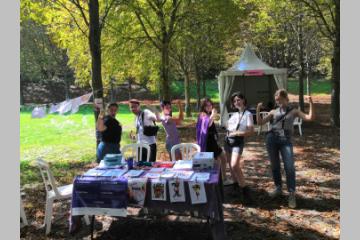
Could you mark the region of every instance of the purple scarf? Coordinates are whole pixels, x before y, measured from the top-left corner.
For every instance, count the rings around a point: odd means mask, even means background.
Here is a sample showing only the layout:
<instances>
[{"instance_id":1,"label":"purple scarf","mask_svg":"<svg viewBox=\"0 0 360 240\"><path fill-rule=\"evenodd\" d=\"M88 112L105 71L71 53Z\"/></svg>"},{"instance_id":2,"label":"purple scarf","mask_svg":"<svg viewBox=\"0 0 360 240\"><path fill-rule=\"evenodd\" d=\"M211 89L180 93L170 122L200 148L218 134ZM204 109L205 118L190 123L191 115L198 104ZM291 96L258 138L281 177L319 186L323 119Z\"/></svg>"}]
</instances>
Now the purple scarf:
<instances>
[{"instance_id":1,"label":"purple scarf","mask_svg":"<svg viewBox=\"0 0 360 240\"><path fill-rule=\"evenodd\" d=\"M206 150L206 144L207 140L208 130L210 119L210 118L208 115L202 116L202 114L200 114L196 125L196 135L197 143L200 147L201 148L201 152L205 152Z\"/></svg>"}]
</instances>

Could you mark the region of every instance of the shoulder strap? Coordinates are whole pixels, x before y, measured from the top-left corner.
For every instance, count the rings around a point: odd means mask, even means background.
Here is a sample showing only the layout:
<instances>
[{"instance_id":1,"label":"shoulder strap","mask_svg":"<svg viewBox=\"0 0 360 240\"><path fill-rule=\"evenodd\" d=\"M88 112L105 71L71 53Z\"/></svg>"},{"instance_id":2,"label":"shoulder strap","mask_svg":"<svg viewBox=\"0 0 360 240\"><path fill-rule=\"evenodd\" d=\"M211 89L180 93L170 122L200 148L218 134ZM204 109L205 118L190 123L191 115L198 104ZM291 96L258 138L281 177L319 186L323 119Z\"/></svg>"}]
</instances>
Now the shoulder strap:
<instances>
[{"instance_id":1,"label":"shoulder strap","mask_svg":"<svg viewBox=\"0 0 360 240\"><path fill-rule=\"evenodd\" d=\"M240 123L247 110L248 109L244 109L243 113L240 118L238 124L236 128L236 131L239 130L240 126Z\"/></svg>"},{"instance_id":2,"label":"shoulder strap","mask_svg":"<svg viewBox=\"0 0 360 240\"><path fill-rule=\"evenodd\" d=\"M144 126L144 112L143 110L141 114L142 120L142 126ZM155 120L154 122L153 120L154 126L156 126Z\"/></svg>"},{"instance_id":3,"label":"shoulder strap","mask_svg":"<svg viewBox=\"0 0 360 240\"><path fill-rule=\"evenodd\" d=\"M278 119L274 122L272 123L273 127L275 125L286 117L288 114L289 113L294 109L290 107L287 107L285 114L284 114Z\"/></svg>"}]
</instances>

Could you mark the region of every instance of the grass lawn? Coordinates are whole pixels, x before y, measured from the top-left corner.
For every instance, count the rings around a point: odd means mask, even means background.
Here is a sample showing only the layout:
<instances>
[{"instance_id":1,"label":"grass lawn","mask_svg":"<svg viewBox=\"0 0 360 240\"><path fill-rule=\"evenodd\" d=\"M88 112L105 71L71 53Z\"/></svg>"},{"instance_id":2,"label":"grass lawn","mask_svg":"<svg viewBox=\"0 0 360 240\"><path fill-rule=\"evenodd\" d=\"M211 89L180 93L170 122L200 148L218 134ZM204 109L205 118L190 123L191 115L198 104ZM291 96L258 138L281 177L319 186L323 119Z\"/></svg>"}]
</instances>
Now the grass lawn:
<instances>
[{"instance_id":1,"label":"grass lawn","mask_svg":"<svg viewBox=\"0 0 360 240\"><path fill-rule=\"evenodd\" d=\"M320 95L331 94L331 81L329 80L312 80L310 83L310 89L311 95ZM299 84L298 80L294 79L289 79L288 84L288 89L289 93L296 94L298 94L299 90ZM304 94L308 93L306 91L307 86L305 80L304 85Z\"/></svg>"}]
</instances>

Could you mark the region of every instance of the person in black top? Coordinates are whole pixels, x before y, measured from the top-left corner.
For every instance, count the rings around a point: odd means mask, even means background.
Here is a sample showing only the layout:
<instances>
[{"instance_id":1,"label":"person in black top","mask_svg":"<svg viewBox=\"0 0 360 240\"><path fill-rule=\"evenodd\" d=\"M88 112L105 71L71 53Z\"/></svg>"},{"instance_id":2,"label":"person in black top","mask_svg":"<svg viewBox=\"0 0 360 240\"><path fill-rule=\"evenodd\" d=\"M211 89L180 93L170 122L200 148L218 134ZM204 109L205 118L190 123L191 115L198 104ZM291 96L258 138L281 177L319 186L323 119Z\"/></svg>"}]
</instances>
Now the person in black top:
<instances>
[{"instance_id":1,"label":"person in black top","mask_svg":"<svg viewBox=\"0 0 360 240\"><path fill-rule=\"evenodd\" d=\"M97 130L99 131L101 136L101 140L98 146L97 151L97 160L98 162L103 159L105 155L109 153L112 154L116 154L120 153L120 144L122 131L122 127L115 117L117 113L118 107L117 103L110 103L107 107L108 114L105 117L103 111L101 111L98 117L96 125Z\"/></svg>"}]
</instances>

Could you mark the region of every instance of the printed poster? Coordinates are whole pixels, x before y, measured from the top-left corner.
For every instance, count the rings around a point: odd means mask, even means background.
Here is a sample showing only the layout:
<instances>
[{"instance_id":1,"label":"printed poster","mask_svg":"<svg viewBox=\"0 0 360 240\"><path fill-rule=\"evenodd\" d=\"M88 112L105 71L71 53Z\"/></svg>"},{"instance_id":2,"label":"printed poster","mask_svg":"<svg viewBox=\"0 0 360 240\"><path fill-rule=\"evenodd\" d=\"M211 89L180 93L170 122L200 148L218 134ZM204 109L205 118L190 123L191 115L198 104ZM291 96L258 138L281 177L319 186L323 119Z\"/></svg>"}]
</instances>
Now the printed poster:
<instances>
[{"instance_id":1,"label":"printed poster","mask_svg":"<svg viewBox=\"0 0 360 240\"><path fill-rule=\"evenodd\" d=\"M166 180L164 179L152 179L151 182L151 190L152 200L155 200L166 201Z\"/></svg>"},{"instance_id":2,"label":"printed poster","mask_svg":"<svg viewBox=\"0 0 360 240\"><path fill-rule=\"evenodd\" d=\"M206 203L207 201L206 193L205 188L204 182L200 181L195 181L197 182L188 182L189 186L189 190L192 204L197 204Z\"/></svg>"},{"instance_id":3,"label":"printed poster","mask_svg":"<svg viewBox=\"0 0 360 240\"><path fill-rule=\"evenodd\" d=\"M129 199L129 203L131 203L135 204L139 206L143 206L145 201L146 191L146 187L147 179L143 178L135 178L131 179L128 179L128 185Z\"/></svg>"},{"instance_id":4,"label":"printed poster","mask_svg":"<svg viewBox=\"0 0 360 240\"><path fill-rule=\"evenodd\" d=\"M185 194L184 185L184 181L180 179L175 179L173 180L169 180L169 186L170 202L185 202Z\"/></svg>"}]
</instances>

